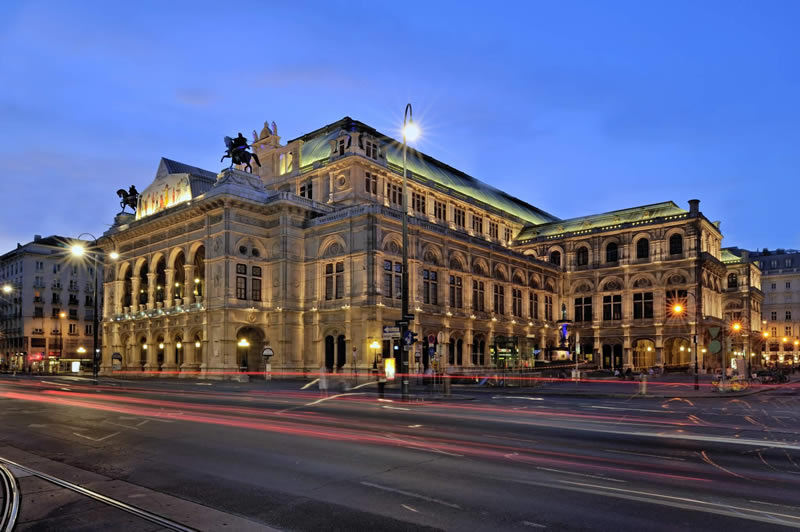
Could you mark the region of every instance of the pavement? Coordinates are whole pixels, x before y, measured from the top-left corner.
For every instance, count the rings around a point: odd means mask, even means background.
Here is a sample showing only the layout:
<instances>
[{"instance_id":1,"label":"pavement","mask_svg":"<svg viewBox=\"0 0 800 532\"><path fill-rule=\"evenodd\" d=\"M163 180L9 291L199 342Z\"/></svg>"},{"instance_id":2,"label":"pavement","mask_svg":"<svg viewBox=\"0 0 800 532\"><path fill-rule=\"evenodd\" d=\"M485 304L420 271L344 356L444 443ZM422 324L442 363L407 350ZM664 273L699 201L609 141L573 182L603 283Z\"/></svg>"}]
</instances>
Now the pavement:
<instances>
[{"instance_id":1,"label":"pavement","mask_svg":"<svg viewBox=\"0 0 800 532\"><path fill-rule=\"evenodd\" d=\"M64 377L29 378L0 377L0 460L13 460L23 493L18 530L160 530L157 526L71 492L61 492L23 468L44 472L199 530L606 530L745 529L758 531L800 526L800 399L790 385L743 397L596 397L547 394L543 385L534 391L453 389L452 397L431 402L415 388L415 402L400 402L392 389L381 401L370 386L326 396L300 381L207 382L165 379L100 379L98 383Z\"/></svg>"}]
</instances>

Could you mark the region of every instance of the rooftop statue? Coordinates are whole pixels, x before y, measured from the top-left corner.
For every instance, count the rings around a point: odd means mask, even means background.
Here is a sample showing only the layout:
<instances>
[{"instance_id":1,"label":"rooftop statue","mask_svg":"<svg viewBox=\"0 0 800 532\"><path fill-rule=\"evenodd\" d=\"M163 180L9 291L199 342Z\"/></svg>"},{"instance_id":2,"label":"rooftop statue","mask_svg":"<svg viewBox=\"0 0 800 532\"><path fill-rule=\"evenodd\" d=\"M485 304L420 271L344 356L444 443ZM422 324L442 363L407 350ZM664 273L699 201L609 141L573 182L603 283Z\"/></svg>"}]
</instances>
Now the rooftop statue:
<instances>
[{"instance_id":1,"label":"rooftop statue","mask_svg":"<svg viewBox=\"0 0 800 532\"><path fill-rule=\"evenodd\" d=\"M136 185L131 185L128 191L125 191L125 189L119 189L117 193L120 199L120 204L122 209L121 213L125 213L125 207L130 206L134 214L137 208L139 194L135 186Z\"/></svg>"},{"instance_id":2,"label":"rooftop statue","mask_svg":"<svg viewBox=\"0 0 800 532\"><path fill-rule=\"evenodd\" d=\"M250 147L245 137L244 137L240 131L235 139L228 136L224 137L224 141L226 146L226 153L220 160L220 162L226 158L231 158L231 169L234 164L239 165L244 165L249 172L252 173L252 168L250 164L251 157L260 168L261 165L257 155L248 151Z\"/></svg>"}]
</instances>

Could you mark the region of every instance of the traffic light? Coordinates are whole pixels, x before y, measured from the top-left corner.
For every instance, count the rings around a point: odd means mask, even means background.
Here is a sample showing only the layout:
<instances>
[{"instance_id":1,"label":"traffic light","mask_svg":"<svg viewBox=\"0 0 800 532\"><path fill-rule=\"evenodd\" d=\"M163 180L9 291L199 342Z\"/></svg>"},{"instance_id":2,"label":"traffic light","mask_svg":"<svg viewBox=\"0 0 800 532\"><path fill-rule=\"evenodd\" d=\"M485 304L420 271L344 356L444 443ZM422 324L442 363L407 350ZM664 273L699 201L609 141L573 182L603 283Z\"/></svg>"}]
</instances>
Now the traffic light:
<instances>
[{"instance_id":1,"label":"traffic light","mask_svg":"<svg viewBox=\"0 0 800 532\"><path fill-rule=\"evenodd\" d=\"M409 331L410 335L410 341L409 345L412 345L418 341L417 339L418 333L411 331Z\"/></svg>"}]
</instances>

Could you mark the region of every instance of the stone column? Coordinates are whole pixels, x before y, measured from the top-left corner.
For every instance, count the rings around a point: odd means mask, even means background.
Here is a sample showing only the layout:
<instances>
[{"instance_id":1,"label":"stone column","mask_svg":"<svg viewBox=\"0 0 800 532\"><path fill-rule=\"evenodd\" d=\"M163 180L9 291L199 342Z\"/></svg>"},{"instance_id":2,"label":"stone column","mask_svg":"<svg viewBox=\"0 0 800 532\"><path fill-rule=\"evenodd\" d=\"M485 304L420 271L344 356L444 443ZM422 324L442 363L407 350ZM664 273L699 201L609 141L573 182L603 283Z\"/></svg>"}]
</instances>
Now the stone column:
<instances>
[{"instance_id":1,"label":"stone column","mask_svg":"<svg viewBox=\"0 0 800 532\"><path fill-rule=\"evenodd\" d=\"M173 299L175 291L174 286L175 270L171 268L165 270L166 283L165 290L165 294L164 307L167 308L173 306Z\"/></svg>"},{"instance_id":2,"label":"stone column","mask_svg":"<svg viewBox=\"0 0 800 532\"><path fill-rule=\"evenodd\" d=\"M156 280L157 274L152 272L147 274L148 280L148 294L147 309L155 309L155 302Z\"/></svg>"},{"instance_id":3,"label":"stone column","mask_svg":"<svg viewBox=\"0 0 800 532\"><path fill-rule=\"evenodd\" d=\"M136 277L131 280L132 289L131 292L131 312L136 312L139 308L139 292L141 288L141 279L138 277Z\"/></svg>"},{"instance_id":4,"label":"stone column","mask_svg":"<svg viewBox=\"0 0 800 532\"><path fill-rule=\"evenodd\" d=\"M184 267L184 287L183 292L184 298L183 304L185 305L189 302L194 302L194 289L195 285L194 280L194 270L195 268L193 264L185 264Z\"/></svg>"}]
</instances>

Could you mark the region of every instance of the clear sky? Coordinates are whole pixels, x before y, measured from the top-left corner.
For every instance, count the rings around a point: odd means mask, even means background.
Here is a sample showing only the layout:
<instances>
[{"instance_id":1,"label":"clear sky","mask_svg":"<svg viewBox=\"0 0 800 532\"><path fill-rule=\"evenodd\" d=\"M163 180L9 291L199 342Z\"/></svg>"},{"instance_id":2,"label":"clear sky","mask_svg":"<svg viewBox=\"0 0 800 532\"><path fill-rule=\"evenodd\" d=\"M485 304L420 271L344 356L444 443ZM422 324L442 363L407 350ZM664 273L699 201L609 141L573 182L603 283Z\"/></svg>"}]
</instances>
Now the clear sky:
<instances>
[{"instance_id":1,"label":"clear sky","mask_svg":"<svg viewBox=\"0 0 800 532\"><path fill-rule=\"evenodd\" d=\"M798 212L800 153L800 1L642 1L404 2L143 2L0 2L0 253L38 234L75 236L85 231L100 235L120 209L115 191L135 183L140 190L151 182L162 156L218 172L224 135L260 130L265 120L275 121L285 141L348 115L393 135L399 128L405 103L410 101L425 135L416 147L445 162L562 218L670 200L688 209L687 200L697 197L707 218L721 221L726 244L749 248L800 247Z\"/></svg>"}]
</instances>

